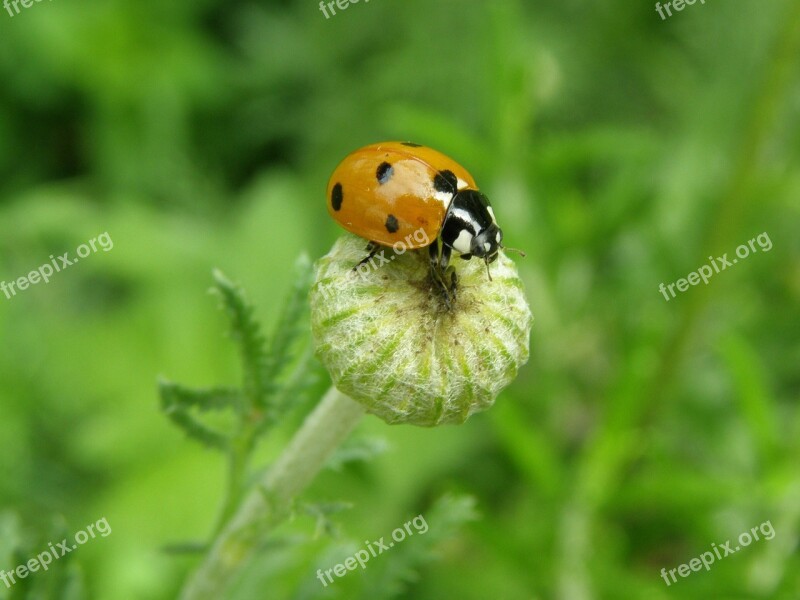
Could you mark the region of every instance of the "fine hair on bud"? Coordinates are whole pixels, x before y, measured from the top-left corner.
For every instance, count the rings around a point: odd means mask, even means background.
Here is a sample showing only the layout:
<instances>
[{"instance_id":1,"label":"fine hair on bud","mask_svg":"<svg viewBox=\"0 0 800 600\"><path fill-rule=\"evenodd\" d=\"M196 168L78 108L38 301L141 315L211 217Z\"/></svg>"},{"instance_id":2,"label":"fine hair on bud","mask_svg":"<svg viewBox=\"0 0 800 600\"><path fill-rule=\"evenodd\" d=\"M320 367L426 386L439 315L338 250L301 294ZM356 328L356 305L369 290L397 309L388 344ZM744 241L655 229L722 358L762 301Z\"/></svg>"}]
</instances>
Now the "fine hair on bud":
<instances>
[{"instance_id":1,"label":"fine hair on bud","mask_svg":"<svg viewBox=\"0 0 800 600\"><path fill-rule=\"evenodd\" d=\"M373 269L352 270L365 256L365 240L349 233L338 240L329 253L317 262L311 293L311 319L317 354L330 374L336 388L364 405L367 411L392 424L405 423L424 426L464 422L471 414L490 408L498 395L515 377L529 355L529 338L533 319L515 264L501 252L490 266L492 280L488 278L484 260L452 260L458 276L455 298L449 301L431 278L427 248L398 254L391 248L381 248Z\"/></svg>"}]
</instances>

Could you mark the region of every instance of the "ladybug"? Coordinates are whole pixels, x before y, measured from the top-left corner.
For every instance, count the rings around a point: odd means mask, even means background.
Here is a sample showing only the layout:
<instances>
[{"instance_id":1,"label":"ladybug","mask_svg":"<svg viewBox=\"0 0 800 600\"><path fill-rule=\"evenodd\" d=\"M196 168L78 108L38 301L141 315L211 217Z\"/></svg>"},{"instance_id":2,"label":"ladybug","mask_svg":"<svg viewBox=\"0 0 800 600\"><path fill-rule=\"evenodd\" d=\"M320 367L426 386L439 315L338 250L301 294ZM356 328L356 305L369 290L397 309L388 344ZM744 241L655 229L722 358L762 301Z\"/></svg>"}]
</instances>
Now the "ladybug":
<instances>
[{"instance_id":1,"label":"ladybug","mask_svg":"<svg viewBox=\"0 0 800 600\"><path fill-rule=\"evenodd\" d=\"M503 235L487 197L481 192L469 172L451 158L433 149L415 143L391 141L368 145L349 154L334 170L327 187L327 204L330 215L345 229L370 241L369 254L359 265L369 260L381 246L390 247L402 243L404 248L412 249L429 248L432 275L444 288L448 296L455 288L456 281L454 269L448 266L453 251L463 259L478 258L484 260L487 266L496 259L502 244Z\"/></svg>"}]
</instances>

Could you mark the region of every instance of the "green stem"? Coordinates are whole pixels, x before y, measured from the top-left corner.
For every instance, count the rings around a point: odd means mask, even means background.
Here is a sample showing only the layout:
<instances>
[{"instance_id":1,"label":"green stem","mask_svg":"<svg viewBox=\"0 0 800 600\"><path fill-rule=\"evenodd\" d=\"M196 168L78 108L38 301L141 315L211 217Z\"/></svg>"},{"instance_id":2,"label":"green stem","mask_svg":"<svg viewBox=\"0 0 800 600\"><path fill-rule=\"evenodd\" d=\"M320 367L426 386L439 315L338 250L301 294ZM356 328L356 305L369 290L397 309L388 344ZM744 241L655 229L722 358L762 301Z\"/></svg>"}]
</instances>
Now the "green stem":
<instances>
[{"instance_id":1,"label":"green stem","mask_svg":"<svg viewBox=\"0 0 800 600\"><path fill-rule=\"evenodd\" d=\"M214 535L217 536L233 514L239 502L244 486L247 463L253 444L255 435L254 429L249 422L235 440L229 452L229 462L230 468L226 496L223 507L220 513Z\"/></svg>"},{"instance_id":2,"label":"green stem","mask_svg":"<svg viewBox=\"0 0 800 600\"><path fill-rule=\"evenodd\" d=\"M353 429L365 413L362 406L332 387L309 416L279 458L245 498L233 516L217 536L203 562L186 584L180 596L181 600L217 600L224 597L229 585L248 563L261 539L284 518L289 514L293 499L309 485L334 451Z\"/></svg>"}]
</instances>

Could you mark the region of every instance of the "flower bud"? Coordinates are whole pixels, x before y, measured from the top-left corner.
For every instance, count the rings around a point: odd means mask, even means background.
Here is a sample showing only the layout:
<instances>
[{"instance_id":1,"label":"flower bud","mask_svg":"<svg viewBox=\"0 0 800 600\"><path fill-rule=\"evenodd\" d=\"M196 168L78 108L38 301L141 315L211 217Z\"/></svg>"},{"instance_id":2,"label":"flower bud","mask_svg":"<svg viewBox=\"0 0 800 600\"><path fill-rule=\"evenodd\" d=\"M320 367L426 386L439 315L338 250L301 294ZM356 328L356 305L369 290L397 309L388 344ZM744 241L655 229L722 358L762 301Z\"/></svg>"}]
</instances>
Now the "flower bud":
<instances>
[{"instance_id":1,"label":"flower bud","mask_svg":"<svg viewBox=\"0 0 800 600\"><path fill-rule=\"evenodd\" d=\"M373 259L353 269L366 255L364 239L349 234L340 238L328 254L318 261L311 291L311 319L317 354L329 372L336 387L388 423L407 423L424 426L464 422L471 414L490 408L500 391L514 379L519 368L528 360L532 317L515 264L501 252L490 266L491 281L484 260L451 260L459 276L454 300L449 302L430 277L428 249L396 254L392 248L382 248Z\"/></svg>"}]
</instances>

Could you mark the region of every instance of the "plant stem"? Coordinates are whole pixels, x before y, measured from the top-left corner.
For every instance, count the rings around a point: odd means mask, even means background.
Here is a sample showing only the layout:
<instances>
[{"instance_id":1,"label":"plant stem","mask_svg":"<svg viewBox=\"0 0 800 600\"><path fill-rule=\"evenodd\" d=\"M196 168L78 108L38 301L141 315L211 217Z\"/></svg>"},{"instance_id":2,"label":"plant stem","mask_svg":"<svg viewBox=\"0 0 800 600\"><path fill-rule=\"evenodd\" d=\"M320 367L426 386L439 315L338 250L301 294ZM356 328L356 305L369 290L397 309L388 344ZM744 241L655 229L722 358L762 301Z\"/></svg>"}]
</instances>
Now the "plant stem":
<instances>
[{"instance_id":1,"label":"plant stem","mask_svg":"<svg viewBox=\"0 0 800 600\"><path fill-rule=\"evenodd\" d=\"M308 486L333 452L352 430L364 414L364 408L352 399L331 387L274 464L244 499L238 509L213 542L208 553L200 566L187 582L180 596L181 600L217 600L226 596L225 592L232 581L245 567L263 536L289 514L293 499Z\"/></svg>"},{"instance_id":2,"label":"plant stem","mask_svg":"<svg viewBox=\"0 0 800 600\"><path fill-rule=\"evenodd\" d=\"M214 537L218 535L234 513L239 503L245 481L247 464L254 441L254 429L248 420L243 429L237 437L229 451L229 463L230 467L227 491L223 507L218 518L218 524L214 531Z\"/></svg>"}]
</instances>

